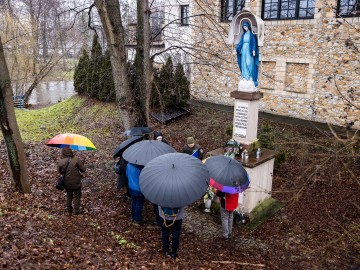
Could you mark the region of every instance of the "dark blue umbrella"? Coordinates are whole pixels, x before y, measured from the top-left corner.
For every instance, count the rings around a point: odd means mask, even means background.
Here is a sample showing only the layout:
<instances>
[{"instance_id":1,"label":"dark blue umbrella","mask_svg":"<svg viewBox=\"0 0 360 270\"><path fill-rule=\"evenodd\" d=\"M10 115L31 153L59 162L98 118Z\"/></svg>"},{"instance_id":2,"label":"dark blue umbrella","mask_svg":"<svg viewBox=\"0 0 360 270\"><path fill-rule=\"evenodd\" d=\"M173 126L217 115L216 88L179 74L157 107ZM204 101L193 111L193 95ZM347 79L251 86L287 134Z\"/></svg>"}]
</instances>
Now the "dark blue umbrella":
<instances>
[{"instance_id":1,"label":"dark blue umbrella","mask_svg":"<svg viewBox=\"0 0 360 270\"><path fill-rule=\"evenodd\" d=\"M130 163L138 165L142 165L144 166L153 159L159 156L170 153L176 153L176 150L167 144L163 142L155 140L143 140L132 145L123 152L123 158Z\"/></svg>"},{"instance_id":2,"label":"dark blue umbrella","mask_svg":"<svg viewBox=\"0 0 360 270\"><path fill-rule=\"evenodd\" d=\"M236 160L226 156L221 155L217 156L213 156L206 159L205 164L209 171L211 178L218 183L222 184L221 185L233 187L242 186L248 183L248 175L241 163Z\"/></svg>"},{"instance_id":3,"label":"dark blue umbrella","mask_svg":"<svg viewBox=\"0 0 360 270\"><path fill-rule=\"evenodd\" d=\"M190 204L201 198L207 190L209 183L209 173L205 165L198 159L190 155L182 153L170 153L158 157L149 162L144 168L140 175L140 188L144 196L153 203L165 207L176 208L185 206Z\"/></svg>"},{"instance_id":4,"label":"dark blue umbrella","mask_svg":"<svg viewBox=\"0 0 360 270\"><path fill-rule=\"evenodd\" d=\"M113 153L113 157L114 159L121 156L124 151L130 146L135 143L140 141L143 140L143 136L139 135L141 136L133 136L124 141L119 145L116 148Z\"/></svg>"},{"instance_id":5,"label":"dark blue umbrella","mask_svg":"<svg viewBox=\"0 0 360 270\"><path fill-rule=\"evenodd\" d=\"M152 131L152 129L148 127L134 127L132 128L131 128L123 132L123 135L128 136L134 136L138 135L139 137L139 135L150 134Z\"/></svg>"}]
</instances>

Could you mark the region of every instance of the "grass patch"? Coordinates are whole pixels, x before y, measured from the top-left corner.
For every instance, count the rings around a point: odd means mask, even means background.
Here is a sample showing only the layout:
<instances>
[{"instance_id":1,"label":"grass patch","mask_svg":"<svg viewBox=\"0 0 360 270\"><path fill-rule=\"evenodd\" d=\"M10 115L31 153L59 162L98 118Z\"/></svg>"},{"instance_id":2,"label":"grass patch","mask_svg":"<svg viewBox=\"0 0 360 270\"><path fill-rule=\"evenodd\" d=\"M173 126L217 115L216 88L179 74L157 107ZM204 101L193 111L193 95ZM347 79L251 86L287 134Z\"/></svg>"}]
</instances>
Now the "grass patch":
<instances>
[{"instance_id":1,"label":"grass patch","mask_svg":"<svg viewBox=\"0 0 360 270\"><path fill-rule=\"evenodd\" d=\"M70 98L49 107L36 110L25 110L15 109L16 118L21 134L22 139L25 143L29 141L36 142L41 142L54 136L60 133L73 132L75 133L77 129L75 118L76 113L81 109L86 99L76 96Z\"/></svg>"},{"instance_id":2,"label":"grass patch","mask_svg":"<svg viewBox=\"0 0 360 270\"><path fill-rule=\"evenodd\" d=\"M255 229L256 228L271 216L281 209L284 205L273 198L269 197L259 204L251 211L250 216L250 222L247 226L251 229Z\"/></svg>"},{"instance_id":3,"label":"grass patch","mask_svg":"<svg viewBox=\"0 0 360 270\"><path fill-rule=\"evenodd\" d=\"M91 137L95 135L99 137L107 137L112 136L113 129L121 125L118 111L113 103L103 103L89 100L86 98L75 95L54 105L41 109L31 110L15 109L15 114L23 142L43 142L50 139L56 135L62 133L77 133ZM0 138L4 137L0 132Z\"/></svg>"}]
</instances>

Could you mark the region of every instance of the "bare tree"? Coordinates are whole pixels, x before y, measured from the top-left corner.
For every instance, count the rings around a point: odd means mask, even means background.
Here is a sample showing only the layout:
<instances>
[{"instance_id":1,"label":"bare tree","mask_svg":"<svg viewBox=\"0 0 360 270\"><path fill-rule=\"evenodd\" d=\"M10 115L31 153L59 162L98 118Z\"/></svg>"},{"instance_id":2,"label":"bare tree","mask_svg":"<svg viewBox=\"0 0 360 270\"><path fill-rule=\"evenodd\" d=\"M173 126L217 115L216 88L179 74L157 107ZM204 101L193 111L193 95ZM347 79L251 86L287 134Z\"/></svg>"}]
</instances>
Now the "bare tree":
<instances>
[{"instance_id":1,"label":"bare tree","mask_svg":"<svg viewBox=\"0 0 360 270\"><path fill-rule=\"evenodd\" d=\"M122 24L119 2L118 0L111 0L105 1L99 0L95 0L95 5L98 11L104 30L110 50L111 58L111 62L115 87L117 105L121 116L124 128L127 129L133 126L139 125L139 118L137 108L134 101L133 94L131 90L128 75L127 57L124 36L125 38L124 28Z\"/></svg>"},{"instance_id":2,"label":"bare tree","mask_svg":"<svg viewBox=\"0 0 360 270\"><path fill-rule=\"evenodd\" d=\"M26 165L24 150L19 128L17 124L15 113L12 100L12 91L9 73L5 59L1 38L0 36L0 124L2 133L6 144L11 176L16 189L23 193L31 193L28 177L28 171Z\"/></svg>"},{"instance_id":3,"label":"bare tree","mask_svg":"<svg viewBox=\"0 0 360 270\"><path fill-rule=\"evenodd\" d=\"M152 76L152 67L150 59L150 40L151 36L150 31L150 10L148 0L137 0L137 23L136 42L137 40L136 49L136 59L135 64L136 76L137 80L136 87L138 94L136 97L139 105L139 116L143 118L138 120L141 126L147 126L149 121L149 106L151 90Z\"/></svg>"}]
</instances>

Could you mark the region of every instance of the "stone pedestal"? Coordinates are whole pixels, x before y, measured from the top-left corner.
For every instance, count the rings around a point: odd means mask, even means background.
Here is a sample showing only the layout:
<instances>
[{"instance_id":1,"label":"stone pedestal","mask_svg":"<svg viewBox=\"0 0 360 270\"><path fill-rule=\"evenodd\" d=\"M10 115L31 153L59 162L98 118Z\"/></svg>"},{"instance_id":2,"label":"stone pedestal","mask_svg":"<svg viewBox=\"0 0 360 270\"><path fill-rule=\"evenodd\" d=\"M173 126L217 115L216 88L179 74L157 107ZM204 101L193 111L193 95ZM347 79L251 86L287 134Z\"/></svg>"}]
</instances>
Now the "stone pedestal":
<instances>
[{"instance_id":1,"label":"stone pedestal","mask_svg":"<svg viewBox=\"0 0 360 270\"><path fill-rule=\"evenodd\" d=\"M254 149L254 144L257 140L258 111L259 107L259 101L262 97L262 93L258 91L251 92L247 91L231 91L231 97L235 98L234 105L233 135L233 139L237 141L248 151L249 155L248 159L234 158L237 160L243 165L249 176L250 180L249 188L239 196L239 207L245 212L250 213L256 206L267 198L271 196L274 161L276 152L268 149L262 149L260 157L256 158L256 149ZM208 152L208 156L219 155L224 155L226 149L222 148L219 148L212 151Z\"/></svg>"},{"instance_id":2,"label":"stone pedestal","mask_svg":"<svg viewBox=\"0 0 360 270\"><path fill-rule=\"evenodd\" d=\"M250 213L256 206L267 198L271 196L272 188L272 184L274 163L276 152L264 148L259 158L256 158L256 154L252 152L247 160L240 159L237 161L241 162L248 174L250 179L250 185L248 189L239 198L239 207L245 212Z\"/></svg>"},{"instance_id":3,"label":"stone pedestal","mask_svg":"<svg viewBox=\"0 0 360 270\"><path fill-rule=\"evenodd\" d=\"M262 93L258 91L254 92L249 92L233 91L231 93L231 97L235 98L234 105L233 133L233 139L239 142L249 151L254 150L250 147L257 139L257 129L258 119L259 101L262 97Z\"/></svg>"}]
</instances>

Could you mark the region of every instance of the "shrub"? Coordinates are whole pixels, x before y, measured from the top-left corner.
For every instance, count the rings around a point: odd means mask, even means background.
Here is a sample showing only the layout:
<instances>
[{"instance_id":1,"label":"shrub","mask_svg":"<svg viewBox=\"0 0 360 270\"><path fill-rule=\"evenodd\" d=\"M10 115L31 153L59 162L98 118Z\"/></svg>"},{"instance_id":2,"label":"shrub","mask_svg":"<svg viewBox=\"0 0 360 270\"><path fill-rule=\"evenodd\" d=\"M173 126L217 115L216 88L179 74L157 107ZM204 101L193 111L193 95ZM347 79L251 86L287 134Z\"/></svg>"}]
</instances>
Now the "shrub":
<instances>
[{"instance_id":1,"label":"shrub","mask_svg":"<svg viewBox=\"0 0 360 270\"><path fill-rule=\"evenodd\" d=\"M227 125L226 126L225 131L226 135L231 136L232 136L233 132L233 124L232 123Z\"/></svg>"},{"instance_id":2,"label":"shrub","mask_svg":"<svg viewBox=\"0 0 360 270\"><path fill-rule=\"evenodd\" d=\"M98 93L98 98L103 101L115 101L115 87L113 78L112 69L110 58L110 52L107 50L105 53L105 55L102 60L100 74L100 87Z\"/></svg>"},{"instance_id":3,"label":"shrub","mask_svg":"<svg viewBox=\"0 0 360 270\"><path fill-rule=\"evenodd\" d=\"M184 72L183 65L179 63L176 67L174 72L173 63L170 56L166 61L165 65L159 70L157 69L154 70L154 77L151 98L151 106L164 109L176 107L181 107L186 105L190 97L190 84L186 77Z\"/></svg>"},{"instance_id":4,"label":"shrub","mask_svg":"<svg viewBox=\"0 0 360 270\"><path fill-rule=\"evenodd\" d=\"M265 122L266 123L262 124L258 138L259 141L262 148L273 149L274 149L274 142L275 140L271 125L269 123Z\"/></svg>"},{"instance_id":5,"label":"shrub","mask_svg":"<svg viewBox=\"0 0 360 270\"><path fill-rule=\"evenodd\" d=\"M90 80L90 85L88 93L91 97L98 98L98 94L101 88L101 78L99 70L101 70L103 60L102 49L100 44L96 35L94 35L93 40L91 52L90 64L89 68Z\"/></svg>"},{"instance_id":6,"label":"shrub","mask_svg":"<svg viewBox=\"0 0 360 270\"><path fill-rule=\"evenodd\" d=\"M154 108L162 108L163 104L163 102L161 99L161 95L159 87L160 83L160 70L156 68L155 68L153 72L153 73L152 92L150 98L150 106Z\"/></svg>"},{"instance_id":7,"label":"shrub","mask_svg":"<svg viewBox=\"0 0 360 270\"><path fill-rule=\"evenodd\" d=\"M190 83L185 75L182 63L178 63L175 70L174 77L174 90L175 102L174 106L178 106L181 107L186 105L188 100L190 99Z\"/></svg>"},{"instance_id":8,"label":"shrub","mask_svg":"<svg viewBox=\"0 0 360 270\"><path fill-rule=\"evenodd\" d=\"M259 140L261 147L263 148L275 150L277 151L276 157L275 155L274 168L276 169L280 168L281 164L286 161L286 151L282 149L276 149L274 145L275 140L275 136L269 123L265 122L266 123L263 123L260 129Z\"/></svg>"},{"instance_id":9,"label":"shrub","mask_svg":"<svg viewBox=\"0 0 360 270\"><path fill-rule=\"evenodd\" d=\"M82 48L82 53L79 60L78 64L75 68L74 77L74 87L75 91L79 94L83 94L88 92L87 91L89 84L89 69L90 61L89 56L86 50Z\"/></svg>"}]
</instances>

